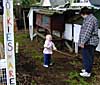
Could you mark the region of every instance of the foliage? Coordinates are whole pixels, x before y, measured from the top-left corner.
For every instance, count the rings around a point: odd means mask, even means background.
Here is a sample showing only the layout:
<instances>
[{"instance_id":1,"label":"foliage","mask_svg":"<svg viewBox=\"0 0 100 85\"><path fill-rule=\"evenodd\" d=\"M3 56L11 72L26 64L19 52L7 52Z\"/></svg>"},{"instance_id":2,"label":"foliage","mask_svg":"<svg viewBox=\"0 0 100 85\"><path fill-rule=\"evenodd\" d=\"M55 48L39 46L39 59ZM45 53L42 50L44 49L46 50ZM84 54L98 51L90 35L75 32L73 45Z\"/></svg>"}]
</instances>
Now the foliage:
<instances>
[{"instance_id":1,"label":"foliage","mask_svg":"<svg viewBox=\"0 0 100 85\"><path fill-rule=\"evenodd\" d=\"M65 81L70 84L68 85L92 85L88 82L87 82L85 78L80 77L78 72L74 71L72 73L71 71L68 75L68 79Z\"/></svg>"},{"instance_id":2,"label":"foliage","mask_svg":"<svg viewBox=\"0 0 100 85\"><path fill-rule=\"evenodd\" d=\"M33 80L32 79L32 84L30 85L37 85L35 81Z\"/></svg>"},{"instance_id":3,"label":"foliage","mask_svg":"<svg viewBox=\"0 0 100 85\"><path fill-rule=\"evenodd\" d=\"M21 3L22 7L28 7L32 5L34 3L36 3L36 1L34 0L35 1L29 0L21 0Z\"/></svg>"},{"instance_id":4,"label":"foliage","mask_svg":"<svg viewBox=\"0 0 100 85\"><path fill-rule=\"evenodd\" d=\"M40 1L41 0L18 0L21 6L24 7L29 7L33 5L31 4L34 4ZM16 3L16 0L13 1L15 6Z\"/></svg>"},{"instance_id":5,"label":"foliage","mask_svg":"<svg viewBox=\"0 0 100 85\"><path fill-rule=\"evenodd\" d=\"M0 42L3 43L4 42L4 38L3 37L5 36L1 35L0 36Z\"/></svg>"},{"instance_id":6,"label":"foliage","mask_svg":"<svg viewBox=\"0 0 100 85\"><path fill-rule=\"evenodd\" d=\"M25 43L25 41L24 39L27 39L29 36L29 34L26 34L24 33L19 36L16 35L19 35L15 33L15 42L17 42L21 45L20 46L26 45L24 44L29 44L27 43L29 42Z\"/></svg>"},{"instance_id":7,"label":"foliage","mask_svg":"<svg viewBox=\"0 0 100 85\"><path fill-rule=\"evenodd\" d=\"M94 14L98 20L99 24L100 22L100 15L99 17L100 13L100 9L98 10L94 10ZM99 26L100 28L100 23Z\"/></svg>"}]
</instances>

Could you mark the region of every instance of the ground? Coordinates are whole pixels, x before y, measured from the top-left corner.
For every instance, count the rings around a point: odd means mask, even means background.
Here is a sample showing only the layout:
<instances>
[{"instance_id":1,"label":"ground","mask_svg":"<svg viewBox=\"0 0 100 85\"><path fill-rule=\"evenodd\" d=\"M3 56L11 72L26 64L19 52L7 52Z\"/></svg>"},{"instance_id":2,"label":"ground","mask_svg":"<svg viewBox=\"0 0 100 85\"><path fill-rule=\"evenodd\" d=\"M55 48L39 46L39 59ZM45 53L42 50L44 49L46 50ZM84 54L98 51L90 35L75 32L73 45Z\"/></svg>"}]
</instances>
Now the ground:
<instances>
[{"instance_id":1,"label":"ground","mask_svg":"<svg viewBox=\"0 0 100 85\"><path fill-rule=\"evenodd\" d=\"M66 51L66 55L62 54L58 52L54 52L54 54L52 56L52 60L54 64L55 65L48 67L50 68L44 68L43 65L43 56L42 52L43 48L43 40L40 38L34 38L34 40L32 41L30 40L29 35L28 33L20 32L16 33L15 34L15 42L19 42L19 52L20 53L16 54L16 66L17 84L20 85L99 85L100 83L100 71L99 73L100 67L100 53L98 52L95 53L95 59L94 63L92 76L89 78L83 78L79 76L79 73L82 67L82 61L80 53L79 54L77 57L75 54L76 53L70 53L67 49Z\"/></svg>"}]
</instances>

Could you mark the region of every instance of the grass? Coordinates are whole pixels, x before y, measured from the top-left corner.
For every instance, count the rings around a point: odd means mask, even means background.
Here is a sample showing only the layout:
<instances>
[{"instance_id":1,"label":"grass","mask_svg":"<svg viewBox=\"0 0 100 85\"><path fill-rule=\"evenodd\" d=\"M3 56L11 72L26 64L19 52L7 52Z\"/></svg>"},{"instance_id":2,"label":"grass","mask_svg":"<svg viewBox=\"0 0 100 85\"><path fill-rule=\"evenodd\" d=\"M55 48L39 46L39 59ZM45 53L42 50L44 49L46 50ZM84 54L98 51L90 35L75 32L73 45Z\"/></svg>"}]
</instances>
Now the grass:
<instances>
[{"instance_id":1,"label":"grass","mask_svg":"<svg viewBox=\"0 0 100 85\"><path fill-rule=\"evenodd\" d=\"M22 33L19 37L18 34L15 34L14 37L16 43L17 41L20 45L21 46L26 45L30 42L26 42L26 39L29 39L29 34L25 33Z\"/></svg>"},{"instance_id":2,"label":"grass","mask_svg":"<svg viewBox=\"0 0 100 85\"><path fill-rule=\"evenodd\" d=\"M68 85L92 85L91 82L87 82L87 78L80 77L78 72L76 71L72 71L74 72L69 72L68 75L68 79L65 81L70 84Z\"/></svg>"},{"instance_id":3,"label":"grass","mask_svg":"<svg viewBox=\"0 0 100 85\"><path fill-rule=\"evenodd\" d=\"M0 38L0 42L4 43L4 37L1 33Z\"/></svg>"},{"instance_id":4,"label":"grass","mask_svg":"<svg viewBox=\"0 0 100 85\"><path fill-rule=\"evenodd\" d=\"M32 45L33 43L29 38L29 34L27 33L20 33L22 34L18 33L15 33L15 37L14 35L15 40L14 41L19 43L19 46L24 48L23 51L20 52L26 53L23 55L27 54L31 54L29 55L37 62L38 60L40 64L41 63L43 62L43 56L42 52L36 51L39 49L34 49L34 45ZM96 65L93 70L94 70L96 75L93 75L92 77L88 79L89 78L83 78L79 76L79 72L74 70L75 71L71 71L67 72L67 79L66 77L65 82L69 84L70 85L98 85L96 83L100 81L96 79L98 78L96 77L97 73L98 75L97 70L99 70L99 67L98 66L100 65L97 66L98 68L96 68ZM74 60L77 58L72 58L71 60L73 61L68 61L69 63L70 64L74 66L76 69L76 67L80 68L81 64L81 61L77 60ZM1 35L0 38L0 42L2 42L3 44L4 40L3 42L4 38L3 40L3 35ZM32 84L35 85L36 85L36 84L34 80L32 80ZM43 44L43 42L41 41L38 42ZM27 47L27 45L29 46L31 47ZM38 45L37 43L35 46ZM98 61L99 63L99 58Z\"/></svg>"}]
</instances>

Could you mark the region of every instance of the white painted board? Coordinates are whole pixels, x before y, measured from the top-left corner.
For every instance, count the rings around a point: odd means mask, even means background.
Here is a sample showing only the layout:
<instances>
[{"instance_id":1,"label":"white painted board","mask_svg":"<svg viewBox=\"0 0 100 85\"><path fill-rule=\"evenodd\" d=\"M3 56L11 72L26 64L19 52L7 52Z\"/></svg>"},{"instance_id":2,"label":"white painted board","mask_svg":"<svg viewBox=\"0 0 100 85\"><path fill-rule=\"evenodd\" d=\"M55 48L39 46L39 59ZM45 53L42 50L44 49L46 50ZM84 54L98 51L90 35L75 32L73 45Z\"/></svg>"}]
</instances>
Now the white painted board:
<instances>
[{"instance_id":1,"label":"white painted board","mask_svg":"<svg viewBox=\"0 0 100 85\"><path fill-rule=\"evenodd\" d=\"M72 24L65 24L65 28L64 35L64 39L71 40L72 40Z\"/></svg>"},{"instance_id":2,"label":"white painted board","mask_svg":"<svg viewBox=\"0 0 100 85\"><path fill-rule=\"evenodd\" d=\"M98 31L99 39L99 43L96 49L96 51L100 51L100 28Z\"/></svg>"},{"instance_id":3,"label":"white painted board","mask_svg":"<svg viewBox=\"0 0 100 85\"><path fill-rule=\"evenodd\" d=\"M81 29L81 25L75 24L74 25L74 37L73 35L74 39L74 42L77 43L78 43L79 39L80 29Z\"/></svg>"}]
</instances>

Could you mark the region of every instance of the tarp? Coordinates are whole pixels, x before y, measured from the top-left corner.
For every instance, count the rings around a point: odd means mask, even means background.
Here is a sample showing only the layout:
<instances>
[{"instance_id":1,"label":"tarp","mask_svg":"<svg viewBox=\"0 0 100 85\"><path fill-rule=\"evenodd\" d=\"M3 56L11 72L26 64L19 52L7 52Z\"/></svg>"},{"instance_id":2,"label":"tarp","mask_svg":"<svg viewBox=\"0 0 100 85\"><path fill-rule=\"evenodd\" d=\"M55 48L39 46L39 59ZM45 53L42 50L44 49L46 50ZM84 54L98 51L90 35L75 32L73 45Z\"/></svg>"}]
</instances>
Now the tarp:
<instances>
[{"instance_id":1,"label":"tarp","mask_svg":"<svg viewBox=\"0 0 100 85\"><path fill-rule=\"evenodd\" d=\"M91 4L95 6L100 7L100 0L89 0Z\"/></svg>"}]
</instances>

